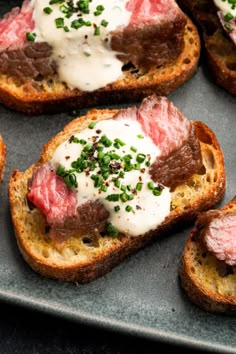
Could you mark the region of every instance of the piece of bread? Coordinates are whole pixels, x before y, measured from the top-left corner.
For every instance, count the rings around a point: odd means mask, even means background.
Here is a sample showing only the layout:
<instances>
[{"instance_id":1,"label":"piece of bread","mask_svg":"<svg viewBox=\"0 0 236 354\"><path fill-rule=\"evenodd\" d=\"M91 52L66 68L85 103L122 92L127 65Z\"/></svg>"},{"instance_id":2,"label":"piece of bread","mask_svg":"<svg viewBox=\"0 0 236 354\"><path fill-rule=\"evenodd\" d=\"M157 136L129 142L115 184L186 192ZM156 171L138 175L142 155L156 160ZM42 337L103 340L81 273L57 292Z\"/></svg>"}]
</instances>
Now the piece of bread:
<instances>
[{"instance_id":1,"label":"piece of bread","mask_svg":"<svg viewBox=\"0 0 236 354\"><path fill-rule=\"evenodd\" d=\"M193 303L207 311L212 312L228 314L236 314L236 291L235 287L236 277L236 267L227 265L224 261L217 259L215 255L209 252L199 236L198 229L195 227L190 234L187 240L185 248L181 260L179 272L182 286ZM221 209L224 212L236 211L236 198L234 198Z\"/></svg>"},{"instance_id":2,"label":"piece of bread","mask_svg":"<svg viewBox=\"0 0 236 354\"><path fill-rule=\"evenodd\" d=\"M63 111L98 105L111 104L122 102L136 102L149 95L154 92L159 95L166 95L181 85L187 80L196 72L199 59L200 49L200 39L196 28L188 18L185 28L183 51L175 62L161 67L153 67L148 72L141 68L125 66L124 71L124 77L105 87L92 92L87 92L76 90L70 90L61 82L49 80L45 80L38 82L30 81L23 84L16 83L13 78L6 75L0 74L0 102L10 108L24 112L28 114L52 113Z\"/></svg>"},{"instance_id":3,"label":"piece of bread","mask_svg":"<svg viewBox=\"0 0 236 354\"><path fill-rule=\"evenodd\" d=\"M106 273L122 261L125 257L141 248L148 242L163 234L173 230L182 223L191 222L199 211L208 209L217 203L222 197L225 191L226 180L223 154L214 134L203 122L194 122L195 127L200 142L203 162L207 171L203 174L195 174L184 183L175 188L171 194L171 212L157 230L149 232L141 236L131 237L125 236L115 238L107 235L85 236L77 235L69 238L60 244L51 240L45 232L44 220L39 210L30 208L26 198L28 182L32 175L33 165L24 172L13 171L9 184L9 197L12 219L19 248L26 261L35 271L45 276L67 281L86 283ZM57 146L70 137L86 128L91 121L104 120L112 117L119 110L97 110L93 109L87 115L73 120L43 148L40 159L37 164L41 164L50 160Z\"/></svg>"},{"instance_id":4,"label":"piece of bread","mask_svg":"<svg viewBox=\"0 0 236 354\"><path fill-rule=\"evenodd\" d=\"M236 95L236 46L224 30L217 15L217 9L212 0L178 0L179 5L185 12L189 14L196 23L201 32L204 44L205 52L208 62L208 66L216 83L224 88L232 94Z\"/></svg>"},{"instance_id":5,"label":"piece of bread","mask_svg":"<svg viewBox=\"0 0 236 354\"><path fill-rule=\"evenodd\" d=\"M6 153L6 147L3 140L2 136L0 134L0 183L2 182L4 174L5 167Z\"/></svg>"}]
</instances>

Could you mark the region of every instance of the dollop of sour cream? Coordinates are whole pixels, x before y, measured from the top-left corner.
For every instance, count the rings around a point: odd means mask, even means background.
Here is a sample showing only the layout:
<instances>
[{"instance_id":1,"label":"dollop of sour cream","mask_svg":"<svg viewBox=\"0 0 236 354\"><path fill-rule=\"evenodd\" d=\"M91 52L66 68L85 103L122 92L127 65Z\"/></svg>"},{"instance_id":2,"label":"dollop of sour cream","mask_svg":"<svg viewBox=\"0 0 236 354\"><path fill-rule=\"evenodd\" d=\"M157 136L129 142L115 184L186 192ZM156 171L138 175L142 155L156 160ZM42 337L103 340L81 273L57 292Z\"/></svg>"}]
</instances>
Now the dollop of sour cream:
<instances>
[{"instance_id":1,"label":"dollop of sour cream","mask_svg":"<svg viewBox=\"0 0 236 354\"><path fill-rule=\"evenodd\" d=\"M236 16L236 8L235 4L230 3L228 0L214 0L215 5L219 8L220 12L221 10L225 16L227 13L231 13L235 18Z\"/></svg>"},{"instance_id":2,"label":"dollop of sour cream","mask_svg":"<svg viewBox=\"0 0 236 354\"><path fill-rule=\"evenodd\" d=\"M70 89L78 88L83 91L93 91L113 82L122 77L122 67L123 63L117 58L117 53L111 49L110 42L110 32L121 26L126 26L129 22L131 14L126 8L126 4L128 0L96 0L88 1L89 7L89 13L84 13L78 10L73 11L67 16L68 3L73 3L74 9L78 8L78 0L67 1L50 4L50 0L32 0L31 4L33 8L33 17L35 24L36 41L45 41L52 47L53 53L53 58L57 64L58 68L58 74L61 81L66 83ZM82 27L72 25L79 21L84 21ZM100 12L96 9L102 9Z\"/></svg>"},{"instance_id":3,"label":"dollop of sour cream","mask_svg":"<svg viewBox=\"0 0 236 354\"><path fill-rule=\"evenodd\" d=\"M104 147L103 153L114 150L115 154L122 156L130 155L132 158L132 163L137 163L137 156L145 156L145 161L136 169L124 172L122 168L117 172L123 171L124 175L119 179L120 185L116 185L114 181L118 175L112 174L106 179L105 183L107 190L104 191L99 188L94 186L94 180L90 177L93 175L98 175L99 167L89 173L86 170L75 174L77 182L75 189L77 197L77 207L89 200L94 201L99 200L110 213L109 221L119 232L130 235L135 236L146 233L150 230L154 229L163 221L170 211L170 207L171 197L169 188L162 186L160 195L155 195L154 189L150 188L150 184L158 185L152 181L148 166L154 161L160 153L159 149L148 136L144 136L139 122L123 119L121 120L106 120L97 122L94 128L87 128L78 134L63 143L56 149L51 161L52 167L57 170L59 166L64 166L66 170L70 170L73 162L77 160L85 146L77 141L88 142L92 144L99 141L104 134L111 142L117 141L117 138L122 140L122 145L116 145L116 143L109 147ZM126 200L110 200L108 196L121 195L125 189L126 195L132 195L134 199Z\"/></svg>"}]
</instances>

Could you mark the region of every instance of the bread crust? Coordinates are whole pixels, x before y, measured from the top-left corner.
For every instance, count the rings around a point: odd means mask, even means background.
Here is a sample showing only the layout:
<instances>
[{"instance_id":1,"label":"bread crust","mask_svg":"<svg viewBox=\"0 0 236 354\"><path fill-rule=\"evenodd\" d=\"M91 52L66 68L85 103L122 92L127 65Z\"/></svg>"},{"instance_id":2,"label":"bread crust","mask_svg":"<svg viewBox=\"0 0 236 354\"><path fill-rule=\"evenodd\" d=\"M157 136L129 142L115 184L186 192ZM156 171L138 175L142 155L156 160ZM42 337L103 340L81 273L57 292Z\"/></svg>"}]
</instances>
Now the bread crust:
<instances>
[{"instance_id":1,"label":"bread crust","mask_svg":"<svg viewBox=\"0 0 236 354\"><path fill-rule=\"evenodd\" d=\"M24 172L13 171L9 184L9 197L11 213L17 241L20 250L27 263L37 272L45 276L66 281L85 283L105 274L118 264L127 256L141 248L149 242L169 232L184 223L193 221L199 211L208 209L217 203L222 197L225 191L226 180L223 154L214 133L202 122L194 122L197 134L200 141L203 160L207 172L203 175L194 175L183 184L177 187L171 194L172 211L158 229L136 237L120 236L116 238L109 236L87 236L86 243L83 236L78 234L61 243L50 240L45 231L44 221L38 209L31 210L26 199L27 183L32 174L34 164ZM42 164L50 160L56 147L71 136L87 127L90 122L111 118L119 110L99 110L93 109L84 116L73 120L59 133L44 146L38 164Z\"/></svg>"},{"instance_id":2,"label":"bread crust","mask_svg":"<svg viewBox=\"0 0 236 354\"><path fill-rule=\"evenodd\" d=\"M236 46L227 35L220 22L217 15L217 10L212 0L177 0L180 6L196 23L200 30L208 63L208 66L211 72L213 78L217 85L221 86L233 95L236 95Z\"/></svg>"},{"instance_id":3,"label":"bread crust","mask_svg":"<svg viewBox=\"0 0 236 354\"><path fill-rule=\"evenodd\" d=\"M5 168L6 152L6 147L3 140L2 136L0 134L0 183L2 182L4 175Z\"/></svg>"},{"instance_id":4,"label":"bread crust","mask_svg":"<svg viewBox=\"0 0 236 354\"><path fill-rule=\"evenodd\" d=\"M193 228L187 240L181 260L180 264L179 273L182 287L186 292L192 302L203 309L209 312L223 313L230 315L236 315L236 293L235 289L236 273L236 267L229 267L224 262L219 260L207 250L205 246L199 237L198 231L196 227ZM236 211L236 196L221 209L223 212Z\"/></svg>"},{"instance_id":5,"label":"bread crust","mask_svg":"<svg viewBox=\"0 0 236 354\"><path fill-rule=\"evenodd\" d=\"M14 79L5 75L0 75L0 102L10 108L30 114L53 113L85 107L93 107L97 105L114 104L122 102L137 102L154 92L158 95L167 95L181 85L187 80L196 72L200 53L200 39L196 28L189 18L187 21L184 34L184 47L182 52L175 62L162 67L154 67L147 71L142 68L132 68L124 70L124 77L115 82L93 92L82 92L78 90L69 90L63 83L54 81L48 81L44 80L40 82L29 81L24 84L20 84L14 81Z\"/></svg>"}]
</instances>

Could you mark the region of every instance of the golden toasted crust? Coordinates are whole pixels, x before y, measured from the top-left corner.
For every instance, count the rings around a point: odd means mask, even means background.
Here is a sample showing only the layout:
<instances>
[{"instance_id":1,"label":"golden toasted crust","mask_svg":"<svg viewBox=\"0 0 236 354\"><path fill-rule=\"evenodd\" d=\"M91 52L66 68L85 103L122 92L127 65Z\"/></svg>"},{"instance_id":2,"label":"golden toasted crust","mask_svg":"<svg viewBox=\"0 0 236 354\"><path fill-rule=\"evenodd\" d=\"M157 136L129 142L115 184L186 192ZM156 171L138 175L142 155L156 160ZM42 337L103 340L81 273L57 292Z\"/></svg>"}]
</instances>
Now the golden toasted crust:
<instances>
[{"instance_id":1,"label":"golden toasted crust","mask_svg":"<svg viewBox=\"0 0 236 354\"><path fill-rule=\"evenodd\" d=\"M110 104L122 102L137 102L154 92L159 95L167 95L191 77L196 72L200 51L200 42L197 30L191 21L188 18L185 30L183 51L175 62L163 67L153 67L148 72L141 68L132 68L124 71L124 77L109 85L93 92L82 92L78 90L68 90L65 85L59 82L45 80L40 82L30 81L23 85L20 85L11 78L6 75L0 75L0 102L9 107L30 114L34 114L56 112L85 107L93 107L97 105Z\"/></svg>"},{"instance_id":2,"label":"golden toasted crust","mask_svg":"<svg viewBox=\"0 0 236 354\"><path fill-rule=\"evenodd\" d=\"M34 165L24 172L14 171L9 182L9 197L12 219L19 248L24 258L35 271L45 276L67 281L86 283L108 272L128 255L143 247L146 243L171 230L182 222L192 221L199 211L208 209L217 203L223 195L225 190L225 175L224 160L222 152L214 134L206 125L200 122L194 122L200 143L203 159L206 170L204 175L194 175L183 184L179 186L172 192L171 203L171 212L163 224L159 226L157 230L135 237L122 236L116 238L106 235L89 235L85 236L78 234L61 243L56 242L50 239L45 231L44 219L38 209L31 210L26 199L28 180L31 176ZM44 163L50 159L56 147L76 132L83 130L93 120L99 120L111 118L118 110L97 110L93 109L85 116L75 119L71 122L47 144L43 148L38 164Z\"/></svg>"},{"instance_id":3,"label":"golden toasted crust","mask_svg":"<svg viewBox=\"0 0 236 354\"><path fill-rule=\"evenodd\" d=\"M6 153L6 148L1 135L0 136L0 182L2 182L4 174L5 167Z\"/></svg>"},{"instance_id":4,"label":"golden toasted crust","mask_svg":"<svg viewBox=\"0 0 236 354\"><path fill-rule=\"evenodd\" d=\"M214 255L210 254L199 238L197 228L194 228L188 237L181 261L179 272L182 285L191 300L197 305L207 311L229 314L236 314L236 267L227 266L224 262L217 259ZM236 197L235 197L221 209L223 211L236 210Z\"/></svg>"},{"instance_id":5,"label":"golden toasted crust","mask_svg":"<svg viewBox=\"0 0 236 354\"><path fill-rule=\"evenodd\" d=\"M227 35L221 25L217 15L217 10L214 5L212 0L177 0L182 9L188 13L196 22L201 31L204 43L205 51L211 72L214 79L217 84L223 87L232 94L236 95L236 46Z\"/></svg>"}]
</instances>

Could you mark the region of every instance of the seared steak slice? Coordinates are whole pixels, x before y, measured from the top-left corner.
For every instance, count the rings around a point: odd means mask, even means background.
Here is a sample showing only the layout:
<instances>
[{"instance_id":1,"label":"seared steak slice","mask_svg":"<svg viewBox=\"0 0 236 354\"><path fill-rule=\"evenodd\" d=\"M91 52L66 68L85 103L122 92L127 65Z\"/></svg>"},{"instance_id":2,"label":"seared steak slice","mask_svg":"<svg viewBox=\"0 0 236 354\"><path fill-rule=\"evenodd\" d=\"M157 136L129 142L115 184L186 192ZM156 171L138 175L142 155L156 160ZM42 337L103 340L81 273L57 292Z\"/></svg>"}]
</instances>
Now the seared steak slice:
<instances>
[{"instance_id":1,"label":"seared steak slice","mask_svg":"<svg viewBox=\"0 0 236 354\"><path fill-rule=\"evenodd\" d=\"M197 220L196 226L200 232L200 236L203 242L206 246L209 252L211 252L215 257L229 265L234 266L236 265L236 213L232 211L211 210L204 213L200 214Z\"/></svg>"},{"instance_id":2,"label":"seared steak slice","mask_svg":"<svg viewBox=\"0 0 236 354\"><path fill-rule=\"evenodd\" d=\"M171 0L160 0L162 1L152 0L147 1L139 0L131 0L128 4L127 8L132 12L131 20L127 27L112 32L112 36L111 45L113 50L125 54L118 57L126 63L130 62L135 66L148 68L153 65L157 67L167 64L176 60L183 48L184 41L183 36L186 20L185 16L177 5L175 1Z\"/></svg>"},{"instance_id":3,"label":"seared steak slice","mask_svg":"<svg viewBox=\"0 0 236 354\"><path fill-rule=\"evenodd\" d=\"M161 183L166 186L174 188L177 185L182 183L194 173L204 173L205 169L202 163L199 141L197 140L194 126L195 125L191 124L189 132L189 136L187 140L176 150L172 152L169 156L165 156L157 159L153 164L150 169L150 173L154 181Z\"/></svg>"},{"instance_id":4,"label":"seared steak slice","mask_svg":"<svg viewBox=\"0 0 236 354\"><path fill-rule=\"evenodd\" d=\"M150 136L159 148L161 153L151 167L150 172L153 180L169 187L173 187L183 182L190 177L196 172L202 173L205 170L202 162L200 146L195 130L193 122L189 121L167 98L162 97L151 96L143 100L138 112L138 119L142 125L144 132Z\"/></svg>"},{"instance_id":5,"label":"seared steak slice","mask_svg":"<svg viewBox=\"0 0 236 354\"><path fill-rule=\"evenodd\" d=\"M180 53L183 47L184 41L183 37L186 18L174 0L150 0L146 1L142 0L130 0L127 5L128 10L132 12L131 18L128 26L124 28L120 28L112 32L111 44L111 48L118 53L121 60L126 64L131 62L135 66L148 68L153 65L158 67L174 61ZM15 8L0 21L0 72L15 77L20 81L26 81L28 78L35 79L42 77L46 79L52 77L57 71L57 67L51 58L52 50L47 43L34 43L26 41L26 32L34 32L33 9L29 0L25 0L21 9Z\"/></svg>"}]
</instances>

